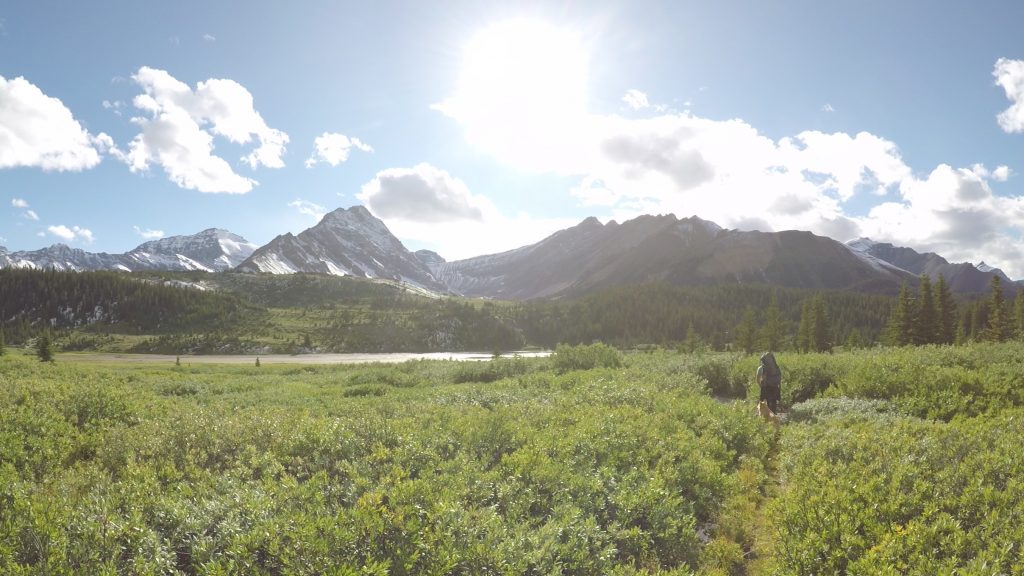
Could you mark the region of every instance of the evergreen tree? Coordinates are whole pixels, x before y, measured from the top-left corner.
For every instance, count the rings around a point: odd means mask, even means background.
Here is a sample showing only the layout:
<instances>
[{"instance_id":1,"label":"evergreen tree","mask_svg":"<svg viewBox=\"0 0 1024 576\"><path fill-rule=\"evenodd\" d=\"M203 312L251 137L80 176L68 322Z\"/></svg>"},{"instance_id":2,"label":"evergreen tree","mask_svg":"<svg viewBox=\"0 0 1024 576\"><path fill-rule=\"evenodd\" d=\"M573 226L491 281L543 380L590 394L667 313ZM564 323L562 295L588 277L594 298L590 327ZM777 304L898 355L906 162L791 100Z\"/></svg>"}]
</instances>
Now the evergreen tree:
<instances>
[{"instance_id":1,"label":"evergreen tree","mask_svg":"<svg viewBox=\"0 0 1024 576\"><path fill-rule=\"evenodd\" d=\"M736 327L736 346L743 350L747 354L753 354L756 343L756 334L757 332L755 324L756 321L754 307L748 306L744 314L743 321Z\"/></svg>"},{"instance_id":2,"label":"evergreen tree","mask_svg":"<svg viewBox=\"0 0 1024 576\"><path fill-rule=\"evenodd\" d=\"M895 308L890 318L890 322L886 329L886 344L894 346L904 346L913 343L914 313L914 308L907 283L903 282Z\"/></svg>"},{"instance_id":3,"label":"evergreen tree","mask_svg":"<svg viewBox=\"0 0 1024 576\"><path fill-rule=\"evenodd\" d=\"M0 329L0 356L2 356L6 353L5 348L5 346L4 333L2 329Z\"/></svg>"},{"instance_id":4,"label":"evergreen tree","mask_svg":"<svg viewBox=\"0 0 1024 576\"><path fill-rule=\"evenodd\" d=\"M866 347L866 343L860 330L855 328L849 334L844 345L846 349L854 349Z\"/></svg>"},{"instance_id":5,"label":"evergreen tree","mask_svg":"<svg viewBox=\"0 0 1024 576\"><path fill-rule=\"evenodd\" d=\"M260 358L258 357L257 357L255 362L255 366L258 367L262 366L261 365L260 362Z\"/></svg>"},{"instance_id":6,"label":"evergreen tree","mask_svg":"<svg viewBox=\"0 0 1024 576\"><path fill-rule=\"evenodd\" d=\"M934 297L937 317L938 343L945 344L952 344L957 338L957 318L958 316L957 305L943 275L940 274L934 290Z\"/></svg>"},{"instance_id":7,"label":"evergreen tree","mask_svg":"<svg viewBox=\"0 0 1024 576\"><path fill-rule=\"evenodd\" d=\"M913 328L914 335L913 342L919 345L936 343L939 339L938 316L929 275L923 274L920 278L916 311L916 316Z\"/></svg>"},{"instance_id":8,"label":"evergreen tree","mask_svg":"<svg viewBox=\"0 0 1024 576\"><path fill-rule=\"evenodd\" d=\"M36 354L40 361L45 362L54 362L54 352L52 340L48 332L44 332L37 337L35 346Z\"/></svg>"},{"instance_id":9,"label":"evergreen tree","mask_svg":"<svg viewBox=\"0 0 1024 576\"><path fill-rule=\"evenodd\" d=\"M830 329L828 318L825 310L824 299L822 295L818 294L814 299L812 304L813 308L812 342L814 350L820 352L831 350Z\"/></svg>"},{"instance_id":10,"label":"evergreen tree","mask_svg":"<svg viewBox=\"0 0 1024 576\"><path fill-rule=\"evenodd\" d=\"M1017 294L1014 303L1014 319L1015 335L1017 339L1024 339L1024 289Z\"/></svg>"},{"instance_id":11,"label":"evergreen tree","mask_svg":"<svg viewBox=\"0 0 1024 576\"><path fill-rule=\"evenodd\" d=\"M768 351L779 351L782 347L785 336L785 330L781 313L778 306L777 297L777 293L773 290L769 305L765 312L765 317L764 324L761 331L761 348Z\"/></svg>"},{"instance_id":12,"label":"evergreen tree","mask_svg":"<svg viewBox=\"0 0 1024 576\"><path fill-rule=\"evenodd\" d=\"M796 348L802 352L808 352L812 347L813 308L811 299L806 299L803 304L799 328L797 335Z\"/></svg>"},{"instance_id":13,"label":"evergreen tree","mask_svg":"<svg viewBox=\"0 0 1024 576\"><path fill-rule=\"evenodd\" d=\"M986 299L975 303L971 309L971 320L970 324L971 330L968 335L970 340L977 340L984 339L988 324L989 310L989 303Z\"/></svg>"},{"instance_id":14,"label":"evergreen tree","mask_svg":"<svg viewBox=\"0 0 1024 576\"><path fill-rule=\"evenodd\" d=\"M1005 305L1001 282L997 275L992 275L991 287L992 293L989 300L989 310L987 327L983 336L986 341L1000 342L1004 341L1008 338L1010 330L1010 324Z\"/></svg>"},{"instance_id":15,"label":"evergreen tree","mask_svg":"<svg viewBox=\"0 0 1024 576\"><path fill-rule=\"evenodd\" d=\"M685 349L690 353L694 353L701 345L699 337L696 332L692 319L689 323L686 334Z\"/></svg>"}]
</instances>

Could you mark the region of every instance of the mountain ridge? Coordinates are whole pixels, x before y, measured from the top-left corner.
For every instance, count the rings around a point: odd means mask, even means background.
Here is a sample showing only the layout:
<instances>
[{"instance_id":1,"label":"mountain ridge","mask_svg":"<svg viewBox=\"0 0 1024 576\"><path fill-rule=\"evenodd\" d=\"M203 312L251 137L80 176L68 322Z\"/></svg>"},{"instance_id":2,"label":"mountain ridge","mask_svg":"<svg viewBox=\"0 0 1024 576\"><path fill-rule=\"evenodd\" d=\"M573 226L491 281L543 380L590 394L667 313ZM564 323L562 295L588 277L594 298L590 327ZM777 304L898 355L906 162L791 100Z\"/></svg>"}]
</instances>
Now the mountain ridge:
<instances>
[{"instance_id":1,"label":"mountain ridge","mask_svg":"<svg viewBox=\"0 0 1024 576\"><path fill-rule=\"evenodd\" d=\"M256 249L256 245L240 236L223 229L210 228L191 235L178 235L148 241L125 253L113 254L103 252L95 253L58 243L38 250L10 252L0 246L0 267L52 269L62 271L115 270L128 271L166 270L179 271L201 270L209 272L231 270Z\"/></svg>"},{"instance_id":2,"label":"mountain ridge","mask_svg":"<svg viewBox=\"0 0 1024 576\"><path fill-rule=\"evenodd\" d=\"M11 252L0 246L0 267L28 267L61 270L112 270L235 271L280 274L306 272L376 279L414 287L433 293L513 300L574 297L611 286L653 283L688 285L762 283L788 287L894 293L902 282L916 283L922 273L935 278L942 273L953 292L976 293L988 291L993 273L1014 291L1021 287L1000 270L983 264L952 263L937 254L861 238L844 243L805 231L762 232L727 229L696 216L679 218L672 214L644 215L619 223L588 217L537 242L500 253L483 255L449 262L432 250L409 251L384 223L363 206L357 205L328 212L317 224L297 234L284 233L260 247L226 230L212 227L194 234L150 240L123 254L93 253L59 243L36 251Z\"/></svg>"}]
</instances>

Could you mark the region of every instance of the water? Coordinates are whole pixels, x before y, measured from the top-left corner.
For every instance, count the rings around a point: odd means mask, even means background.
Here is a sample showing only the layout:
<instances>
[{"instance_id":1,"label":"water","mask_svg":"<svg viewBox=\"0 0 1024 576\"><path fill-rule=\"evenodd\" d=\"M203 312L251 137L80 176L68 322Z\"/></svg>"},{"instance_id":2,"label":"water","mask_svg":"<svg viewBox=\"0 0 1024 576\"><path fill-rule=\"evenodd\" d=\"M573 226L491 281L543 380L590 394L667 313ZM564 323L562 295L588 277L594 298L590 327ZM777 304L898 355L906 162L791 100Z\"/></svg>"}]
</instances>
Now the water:
<instances>
[{"instance_id":1,"label":"water","mask_svg":"<svg viewBox=\"0 0 1024 576\"><path fill-rule=\"evenodd\" d=\"M386 363L399 363L411 360L421 360L485 361L493 358L493 354L477 352L435 352L433 353L379 353L303 354L297 355L277 354L255 355L194 355L126 354L103 353L95 354L58 354L58 361L71 361L92 362L174 364L178 357L182 365L195 364L221 364L254 365L258 357L261 364L331 364ZM521 351L502 354L505 358L516 356L527 357L548 357L552 351Z\"/></svg>"}]
</instances>

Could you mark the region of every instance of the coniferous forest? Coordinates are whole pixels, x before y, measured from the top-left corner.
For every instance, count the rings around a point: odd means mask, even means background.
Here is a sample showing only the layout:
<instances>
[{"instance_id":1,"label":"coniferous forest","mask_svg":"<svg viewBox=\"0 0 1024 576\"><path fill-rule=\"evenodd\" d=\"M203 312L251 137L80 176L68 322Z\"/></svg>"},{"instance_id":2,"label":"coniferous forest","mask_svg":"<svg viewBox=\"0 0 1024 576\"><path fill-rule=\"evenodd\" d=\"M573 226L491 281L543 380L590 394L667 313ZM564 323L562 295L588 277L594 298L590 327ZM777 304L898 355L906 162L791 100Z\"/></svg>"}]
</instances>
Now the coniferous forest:
<instances>
[{"instance_id":1,"label":"coniferous forest","mask_svg":"<svg viewBox=\"0 0 1024 576\"><path fill-rule=\"evenodd\" d=\"M1024 334L1024 299L1005 295L996 275L989 294L954 297L941 277L933 283L925 276L915 289L904 285L897 297L836 291L821 292L754 285L680 287L661 284L614 287L570 300L536 301L514 303L430 297L392 285L356 279L303 274L287 276L191 273L169 274L80 273L0 269L0 330L9 345L22 345L43 331L53 334L59 350L104 349L170 353L451 351L508 351L528 346L551 348L560 343L574 344L603 342L622 348L660 346L753 352L760 349L810 351L865 347L881 344L896 346L1009 340Z\"/></svg>"}]
</instances>

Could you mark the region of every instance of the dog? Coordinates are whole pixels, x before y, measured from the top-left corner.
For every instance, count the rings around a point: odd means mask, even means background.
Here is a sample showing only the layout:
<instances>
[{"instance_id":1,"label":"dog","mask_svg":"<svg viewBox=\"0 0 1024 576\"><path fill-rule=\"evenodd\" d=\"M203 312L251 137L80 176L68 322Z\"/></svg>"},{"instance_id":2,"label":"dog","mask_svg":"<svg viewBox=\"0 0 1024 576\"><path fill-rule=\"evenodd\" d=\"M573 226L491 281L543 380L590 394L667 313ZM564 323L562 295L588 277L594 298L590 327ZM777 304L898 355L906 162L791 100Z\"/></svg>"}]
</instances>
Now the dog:
<instances>
[{"instance_id":1,"label":"dog","mask_svg":"<svg viewBox=\"0 0 1024 576\"><path fill-rule=\"evenodd\" d=\"M757 406L757 414L763 419L776 425L780 424L780 417L769 408L767 401L761 400Z\"/></svg>"}]
</instances>

